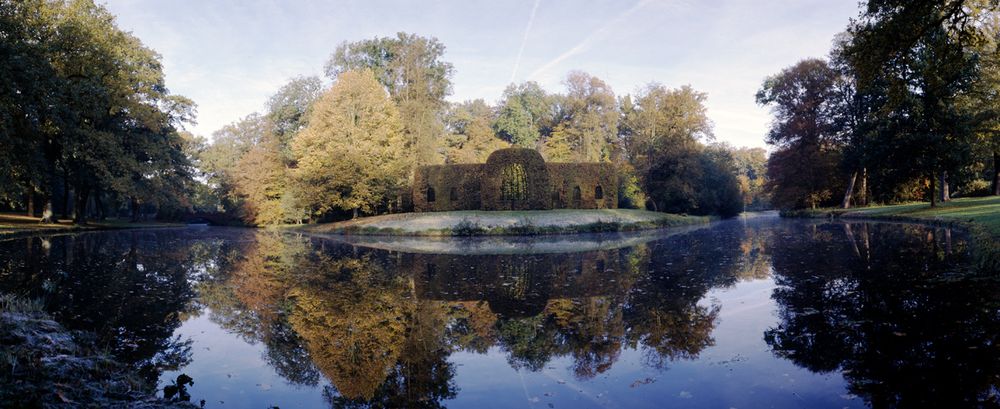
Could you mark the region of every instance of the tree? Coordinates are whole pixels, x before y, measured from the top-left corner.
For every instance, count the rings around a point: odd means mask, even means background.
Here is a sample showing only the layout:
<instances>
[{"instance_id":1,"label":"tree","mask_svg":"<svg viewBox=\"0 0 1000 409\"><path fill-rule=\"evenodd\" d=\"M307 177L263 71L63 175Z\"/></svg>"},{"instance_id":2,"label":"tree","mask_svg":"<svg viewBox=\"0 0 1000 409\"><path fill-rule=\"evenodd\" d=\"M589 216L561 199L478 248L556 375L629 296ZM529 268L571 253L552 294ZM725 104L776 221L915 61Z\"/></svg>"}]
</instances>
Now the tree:
<instances>
[{"instance_id":1,"label":"tree","mask_svg":"<svg viewBox=\"0 0 1000 409\"><path fill-rule=\"evenodd\" d=\"M445 47L436 39L400 32L394 37L382 37L339 45L326 66L327 77L334 78L347 71L365 69L371 70L377 79L385 88L398 106L407 142L415 158L414 165L442 163L444 158L440 149L445 132L441 117L448 104L444 98L451 93L452 64L441 60Z\"/></svg>"},{"instance_id":2,"label":"tree","mask_svg":"<svg viewBox=\"0 0 1000 409\"><path fill-rule=\"evenodd\" d=\"M769 201L765 190L768 155L766 150L762 148L744 148L730 149L736 171L738 182L745 207L760 210L769 207Z\"/></svg>"},{"instance_id":3,"label":"tree","mask_svg":"<svg viewBox=\"0 0 1000 409\"><path fill-rule=\"evenodd\" d=\"M64 213L68 213L68 203L72 192L76 221L84 224L92 211L102 218L107 208L104 199L131 202L135 211L141 202L182 205L185 187L191 179L190 164L182 153L183 143L177 131L194 120L194 103L188 99L170 94L165 86L160 57L132 35L119 29L110 13L90 0L68 2L0 2L0 26L4 32L3 53L14 58L0 64L4 79L0 84L0 102L5 108L5 116L0 117L0 138L11 141L7 178L0 178L0 196L9 198L14 184L22 186L30 209L36 194L40 193L45 203L42 221L51 221L53 196L59 191L64 195Z\"/></svg>"},{"instance_id":4,"label":"tree","mask_svg":"<svg viewBox=\"0 0 1000 409\"><path fill-rule=\"evenodd\" d=\"M622 117L621 138L625 152L649 200L648 206L657 211L680 213L736 215L743 209L732 156L724 149L708 149L700 142L713 139L712 125L704 105L706 96L687 86L672 90L654 83L646 86L636 97L627 96L621 100Z\"/></svg>"},{"instance_id":5,"label":"tree","mask_svg":"<svg viewBox=\"0 0 1000 409\"><path fill-rule=\"evenodd\" d=\"M257 146L274 139L269 132L269 126L265 117L257 113L253 113L213 133L213 143L199 153L198 162L208 184L215 192L224 211L248 223L253 223L254 214L245 207L249 205L241 195L237 183L237 178L241 171L238 167L243 157ZM271 147L276 147L277 143L272 143ZM248 191L244 186L243 191Z\"/></svg>"},{"instance_id":6,"label":"tree","mask_svg":"<svg viewBox=\"0 0 1000 409\"><path fill-rule=\"evenodd\" d=\"M499 136L513 145L528 148L535 148L542 133L543 124L551 115L551 107L550 98L536 82L526 82L518 85L512 84L505 89L499 106L497 118L493 126Z\"/></svg>"},{"instance_id":7,"label":"tree","mask_svg":"<svg viewBox=\"0 0 1000 409\"><path fill-rule=\"evenodd\" d=\"M650 83L634 98L627 96L622 101L622 117L621 138L628 156L639 175L648 175L651 169L658 161L658 157L669 150L690 148L702 141L713 140L712 125L704 105L708 95L696 91L688 86L671 90L660 84Z\"/></svg>"},{"instance_id":8,"label":"tree","mask_svg":"<svg viewBox=\"0 0 1000 409\"><path fill-rule=\"evenodd\" d=\"M292 150L298 165L293 172L302 198L315 215L319 216L336 209L370 212L394 199L399 189L407 184L412 160L407 154L405 138L397 109L370 69L343 72L339 75L335 84L315 105L308 127L292 140Z\"/></svg>"},{"instance_id":9,"label":"tree","mask_svg":"<svg viewBox=\"0 0 1000 409\"><path fill-rule=\"evenodd\" d=\"M267 112L266 117L271 127L271 131L276 138L277 146L283 158L287 162L291 159L290 140L300 131L307 128L312 106L322 93L322 84L319 78L314 76L305 77L301 76L292 79L268 99L267 106Z\"/></svg>"},{"instance_id":10,"label":"tree","mask_svg":"<svg viewBox=\"0 0 1000 409\"><path fill-rule=\"evenodd\" d=\"M840 110L842 100L838 98L837 87L841 77L826 61L818 59L807 59L785 69L780 73L767 78L756 96L758 104L770 106L775 117L767 136L767 142L779 148L771 156L768 162L768 188L772 196L772 204L784 208L814 207L832 203L833 193L840 190L836 175L840 159L839 136L840 125L835 114Z\"/></svg>"},{"instance_id":11,"label":"tree","mask_svg":"<svg viewBox=\"0 0 1000 409\"><path fill-rule=\"evenodd\" d=\"M565 81L569 92L561 101L552 134L546 139L542 152L548 161L575 161L590 162L609 161L618 156L620 147L617 142L619 117L615 97L610 87L603 81L584 72L572 71Z\"/></svg>"},{"instance_id":12,"label":"tree","mask_svg":"<svg viewBox=\"0 0 1000 409\"><path fill-rule=\"evenodd\" d=\"M985 40L983 28L996 10L996 2L956 0L936 2L908 2L897 0L874 0L867 2L863 15L851 26L852 41L844 51L858 80L858 88L863 91L873 87L886 87L888 97L880 108L891 120L892 132L880 132L872 162L878 163L897 180L920 177L930 181L931 207L936 204L935 187L938 176L942 181L942 198L947 199L947 172L954 172L963 164L968 162L975 127L974 116L957 100L971 89L978 75L979 53L975 51Z\"/></svg>"},{"instance_id":13,"label":"tree","mask_svg":"<svg viewBox=\"0 0 1000 409\"><path fill-rule=\"evenodd\" d=\"M493 110L481 99L451 105L445 117L446 129L450 132L447 140L448 150L446 163L484 163L490 154L496 150L511 146L507 142L498 138L491 125L493 121Z\"/></svg>"}]
</instances>

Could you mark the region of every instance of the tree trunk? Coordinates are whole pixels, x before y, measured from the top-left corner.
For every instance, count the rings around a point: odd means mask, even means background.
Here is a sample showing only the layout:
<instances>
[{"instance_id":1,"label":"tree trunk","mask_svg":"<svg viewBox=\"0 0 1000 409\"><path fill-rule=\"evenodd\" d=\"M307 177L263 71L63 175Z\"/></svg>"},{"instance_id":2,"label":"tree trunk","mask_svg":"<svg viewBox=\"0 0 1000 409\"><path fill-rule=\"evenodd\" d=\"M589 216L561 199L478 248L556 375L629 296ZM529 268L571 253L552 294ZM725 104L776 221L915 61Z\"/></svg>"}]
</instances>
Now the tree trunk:
<instances>
[{"instance_id":1,"label":"tree trunk","mask_svg":"<svg viewBox=\"0 0 1000 409\"><path fill-rule=\"evenodd\" d=\"M855 183L857 179L858 174L855 170L852 174L849 180L848 186L845 193L842 204L842 208L846 209L850 208L852 198L854 193L854 189Z\"/></svg>"},{"instance_id":2,"label":"tree trunk","mask_svg":"<svg viewBox=\"0 0 1000 409\"><path fill-rule=\"evenodd\" d=\"M33 185L29 184L27 191L27 209L26 209L28 217L34 217L34 202L35 190Z\"/></svg>"},{"instance_id":3,"label":"tree trunk","mask_svg":"<svg viewBox=\"0 0 1000 409\"><path fill-rule=\"evenodd\" d=\"M861 176L859 192L857 203L860 206L868 206L867 185L867 168L862 168L862 172Z\"/></svg>"},{"instance_id":4,"label":"tree trunk","mask_svg":"<svg viewBox=\"0 0 1000 409\"><path fill-rule=\"evenodd\" d=\"M64 168L63 175L63 194L62 219L70 219L71 192L68 175L68 173Z\"/></svg>"},{"instance_id":5,"label":"tree trunk","mask_svg":"<svg viewBox=\"0 0 1000 409\"><path fill-rule=\"evenodd\" d=\"M354 208L353 211L352 219L357 219L358 217L358 208Z\"/></svg>"},{"instance_id":6,"label":"tree trunk","mask_svg":"<svg viewBox=\"0 0 1000 409\"><path fill-rule=\"evenodd\" d=\"M74 206L75 214L74 223L81 225L85 225L87 221L87 205L89 198L89 192L87 188L81 187L77 188L76 200Z\"/></svg>"},{"instance_id":7,"label":"tree trunk","mask_svg":"<svg viewBox=\"0 0 1000 409\"><path fill-rule=\"evenodd\" d=\"M936 207L936 200L937 196L936 187L936 176L933 171L930 176L930 204L931 208Z\"/></svg>"},{"instance_id":8,"label":"tree trunk","mask_svg":"<svg viewBox=\"0 0 1000 409\"><path fill-rule=\"evenodd\" d=\"M106 219L105 209L101 200L101 190L98 188L96 188L94 194L94 200L96 216L96 220L102 221Z\"/></svg>"},{"instance_id":9,"label":"tree trunk","mask_svg":"<svg viewBox=\"0 0 1000 409\"><path fill-rule=\"evenodd\" d=\"M948 178L948 171L942 171L941 176L941 203L950 201L950 196Z\"/></svg>"},{"instance_id":10,"label":"tree trunk","mask_svg":"<svg viewBox=\"0 0 1000 409\"><path fill-rule=\"evenodd\" d=\"M993 167L994 165L993 174L993 195L1000 195L1000 150L994 150L993 155Z\"/></svg>"},{"instance_id":11,"label":"tree trunk","mask_svg":"<svg viewBox=\"0 0 1000 409\"><path fill-rule=\"evenodd\" d=\"M136 197L130 197L131 218L131 222L139 222L139 203Z\"/></svg>"}]
</instances>

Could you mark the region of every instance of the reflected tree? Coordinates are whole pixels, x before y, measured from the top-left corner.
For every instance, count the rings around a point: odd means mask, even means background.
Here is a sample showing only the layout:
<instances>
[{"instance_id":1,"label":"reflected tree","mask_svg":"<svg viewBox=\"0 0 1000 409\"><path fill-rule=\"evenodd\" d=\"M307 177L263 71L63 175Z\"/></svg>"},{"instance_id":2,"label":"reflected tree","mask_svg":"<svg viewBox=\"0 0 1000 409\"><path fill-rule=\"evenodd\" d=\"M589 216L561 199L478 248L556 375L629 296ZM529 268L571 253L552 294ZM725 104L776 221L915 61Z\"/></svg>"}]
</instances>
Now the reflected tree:
<instances>
[{"instance_id":1,"label":"reflected tree","mask_svg":"<svg viewBox=\"0 0 1000 409\"><path fill-rule=\"evenodd\" d=\"M888 224L829 224L786 230L772 238L775 279L779 287L772 296L779 303L781 323L763 335L776 354L815 372L840 372L848 382L848 389L874 407L996 407L1000 358L996 346L1000 332L1000 306L995 297L1000 286L994 279L971 278L964 275L971 270L966 239L944 229Z\"/></svg>"}]
</instances>

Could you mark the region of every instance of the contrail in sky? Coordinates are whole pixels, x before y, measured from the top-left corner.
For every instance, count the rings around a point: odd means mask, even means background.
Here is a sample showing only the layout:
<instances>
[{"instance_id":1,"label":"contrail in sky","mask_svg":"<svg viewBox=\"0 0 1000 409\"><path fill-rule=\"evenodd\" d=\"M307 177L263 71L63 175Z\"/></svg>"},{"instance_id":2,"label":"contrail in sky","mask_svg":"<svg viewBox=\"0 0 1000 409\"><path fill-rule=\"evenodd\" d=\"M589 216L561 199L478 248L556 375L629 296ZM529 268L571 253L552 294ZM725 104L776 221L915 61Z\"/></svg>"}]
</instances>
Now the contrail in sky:
<instances>
[{"instance_id":1,"label":"contrail in sky","mask_svg":"<svg viewBox=\"0 0 1000 409\"><path fill-rule=\"evenodd\" d=\"M616 26L626 18L650 2L652 0L641 0L634 5L603 25L570 49L551 60L541 67L532 72L527 78L532 79L545 72L569 58L588 48L593 41L601 37L614 26Z\"/></svg>"},{"instance_id":2,"label":"contrail in sky","mask_svg":"<svg viewBox=\"0 0 1000 409\"><path fill-rule=\"evenodd\" d=\"M541 0L535 0L529 16L528 22L525 29L520 47L516 58L511 77L509 82L513 83L517 74L524 49L538 8Z\"/></svg>"}]
</instances>

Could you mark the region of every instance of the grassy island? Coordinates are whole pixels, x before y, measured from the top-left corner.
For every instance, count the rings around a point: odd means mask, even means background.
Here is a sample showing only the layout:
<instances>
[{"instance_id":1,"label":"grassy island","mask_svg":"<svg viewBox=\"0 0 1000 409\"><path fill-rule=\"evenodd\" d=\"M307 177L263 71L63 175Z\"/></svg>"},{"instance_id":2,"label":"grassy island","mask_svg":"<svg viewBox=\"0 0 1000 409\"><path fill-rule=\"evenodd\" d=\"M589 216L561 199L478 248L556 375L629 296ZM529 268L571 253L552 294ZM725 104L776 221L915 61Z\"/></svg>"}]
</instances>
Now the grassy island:
<instances>
[{"instance_id":1,"label":"grassy island","mask_svg":"<svg viewBox=\"0 0 1000 409\"><path fill-rule=\"evenodd\" d=\"M560 234L631 231L707 223L713 219L709 217L671 214L631 209L566 209L562 210L522 211L456 211L396 214L362 218L342 222L296 227L301 230L316 233L418 236L459 236Z\"/></svg>"}]
</instances>

